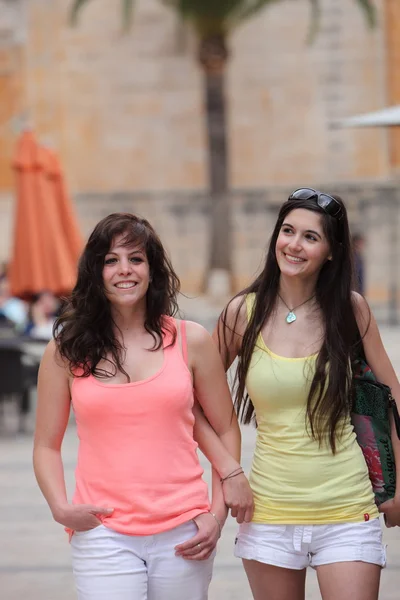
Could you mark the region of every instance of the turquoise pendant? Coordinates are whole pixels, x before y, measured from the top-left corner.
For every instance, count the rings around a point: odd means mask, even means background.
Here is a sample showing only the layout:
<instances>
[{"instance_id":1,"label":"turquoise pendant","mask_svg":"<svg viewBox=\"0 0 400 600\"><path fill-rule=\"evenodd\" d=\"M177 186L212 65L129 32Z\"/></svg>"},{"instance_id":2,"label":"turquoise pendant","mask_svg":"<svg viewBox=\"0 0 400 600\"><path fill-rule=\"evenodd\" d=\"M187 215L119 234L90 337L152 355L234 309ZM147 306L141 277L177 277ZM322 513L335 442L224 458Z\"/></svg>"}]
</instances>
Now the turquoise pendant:
<instances>
[{"instance_id":1,"label":"turquoise pendant","mask_svg":"<svg viewBox=\"0 0 400 600\"><path fill-rule=\"evenodd\" d=\"M295 321L296 321L296 316L291 310L286 317L286 321L289 325L290 324Z\"/></svg>"}]
</instances>

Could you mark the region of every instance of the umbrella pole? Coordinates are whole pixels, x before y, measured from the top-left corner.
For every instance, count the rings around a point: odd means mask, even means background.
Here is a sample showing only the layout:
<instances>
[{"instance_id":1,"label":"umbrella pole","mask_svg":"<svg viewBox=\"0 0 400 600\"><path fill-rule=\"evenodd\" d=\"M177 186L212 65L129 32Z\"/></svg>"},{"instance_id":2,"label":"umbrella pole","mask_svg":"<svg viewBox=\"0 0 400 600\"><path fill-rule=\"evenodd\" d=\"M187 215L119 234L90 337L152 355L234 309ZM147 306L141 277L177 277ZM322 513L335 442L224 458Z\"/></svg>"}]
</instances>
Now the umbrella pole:
<instances>
[{"instance_id":1,"label":"umbrella pole","mask_svg":"<svg viewBox=\"0 0 400 600\"><path fill-rule=\"evenodd\" d=\"M397 273L398 245L398 230L397 207L397 202L394 194L390 194L388 202L389 236L390 241L389 248L389 254L388 261L390 268L390 279L388 301L388 319L389 325L394 326L398 325L398 296Z\"/></svg>"}]
</instances>

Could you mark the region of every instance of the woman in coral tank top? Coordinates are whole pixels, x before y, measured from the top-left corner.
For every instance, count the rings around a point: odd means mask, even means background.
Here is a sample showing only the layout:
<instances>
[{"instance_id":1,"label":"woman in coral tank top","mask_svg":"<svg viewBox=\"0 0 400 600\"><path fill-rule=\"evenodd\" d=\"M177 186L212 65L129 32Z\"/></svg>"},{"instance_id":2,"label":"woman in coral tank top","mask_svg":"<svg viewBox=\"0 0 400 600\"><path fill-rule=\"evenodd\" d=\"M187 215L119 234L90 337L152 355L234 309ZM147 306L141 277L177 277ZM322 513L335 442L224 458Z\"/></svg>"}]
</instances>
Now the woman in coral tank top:
<instances>
[{"instance_id":1,"label":"woman in coral tank top","mask_svg":"<svg viewBox=\"0 0 400 600\"><path fill-rule=\"evenodd\" d=\"M211 337L199 324L174 319L179 281L154 230L147 221L130 214L119 213L108 216L97 225L90 237L80 260L77 282L70 299L55 327L55 336L46 349L39 372L37 422L35 435L34 466L38 482L56 521L62 524L70 535L74 576L79 600L206 600L216 545L227 515L227 505L238 522L251 521L253 506L252 493L240 466L240 431L235 417L222 363ZM60 450L68 419L71 404L75 414L79 444L75 491L72 503L67 500ZM195 438L214 466L211 506L198 457ZM211 433L207 420L217 434Z\"/></svg>"}]
</instances>

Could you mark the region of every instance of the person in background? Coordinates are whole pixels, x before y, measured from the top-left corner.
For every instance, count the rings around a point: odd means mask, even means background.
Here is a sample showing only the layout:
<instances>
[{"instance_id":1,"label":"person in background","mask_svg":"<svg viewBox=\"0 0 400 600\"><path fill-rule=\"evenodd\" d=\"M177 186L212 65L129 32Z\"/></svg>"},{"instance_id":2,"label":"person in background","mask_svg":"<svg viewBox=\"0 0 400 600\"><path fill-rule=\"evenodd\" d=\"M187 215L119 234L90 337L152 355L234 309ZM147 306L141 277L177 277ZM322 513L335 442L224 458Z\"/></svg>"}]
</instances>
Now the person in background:
<instances>
[{"instance_id":1,"label":"person in background","mask_svg":"<svg viewBox=\"0 0 400 600\"><path fill-rule=\"evenodd\" d=\"M59 307L59 299L50 291L45 290L34 295L31 299L27 313L27 320L25 328L23 332L24 335L36 340L47 341L51 339L53 334L53 327ZM31 409L30 402L30 389L36 386L38 371L38 365L36 361L25 363L24 368L26 387L22 395L20 408L22 417L21 424L23 426L25 420Z\"/></svg>"},{"instance_id":2,"label":"person in background","mask_svg":"<svg viewBox=\"0 0 400 600\"><path fill-rule=\"evenodd\" d=\"M6 272L3 272L0 276L0 321L3 321L4 325L8 324L10 328L14 328L16 333L21 333L26 325L27 317L27 306L25 302L19 298L11 296L9 283Z\"/></svg>"},{"instance_id":3,"label":"person in background","mask_svg":"<svg viewBox=\"0 0 400 600\"><path fill-rule=\"evenodd\" d=\"M356 289L360 294L365 295L365 255L364 257L365 249L365 239L363 235L359 233L357 233L352 236L352 241L354 264L355 275L356 283Z\"/></svg>"},{"instance_id":4,"label":"person in background","mask_svg":"<svg viewBox=\"0 0 400 600\"><path fill-rule=\"evenodd\" d=\"M53 327L59 308L60 303L59 300L51 291L45 290L33 296L28 311L28 322L24 334L36 339L49 340L52 338Z\"/></svg>"},{"instance_id":5,"label":"person in background","mask_svg":"<svg viewBox=\"0 0 400 600\"><path fill-rule=\"evenodd\" d=\"M108 216L97 224L86 245L79 263L77 283L56 324L56 334L44 353L39 374L37 419L34 446L34 468L39 485L56 521L64 525L70 535L74 576L79 600L207 600L216 545L227 515L226 504L239 522L250 521L253 510L252 492L240 465L240 433L222 363L212 338L201 325L174 318L179 282L160 240L148 221L130 214L118 213ZM79 444L75 491L72 504L67 499L61 454L61 448L71 404L75 414ZM195 438L215 469L211 505L198 456Z\"/></svg>"}]
</instances>

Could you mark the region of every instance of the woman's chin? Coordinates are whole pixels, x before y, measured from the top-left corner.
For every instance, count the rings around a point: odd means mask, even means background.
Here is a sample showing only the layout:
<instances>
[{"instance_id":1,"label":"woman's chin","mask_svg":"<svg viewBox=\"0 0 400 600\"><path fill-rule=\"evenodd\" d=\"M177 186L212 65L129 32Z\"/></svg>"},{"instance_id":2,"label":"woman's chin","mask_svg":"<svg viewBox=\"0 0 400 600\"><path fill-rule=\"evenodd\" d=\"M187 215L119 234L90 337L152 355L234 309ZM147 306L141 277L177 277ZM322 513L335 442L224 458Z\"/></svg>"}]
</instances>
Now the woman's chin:
<instances>
[{"instance_id":1,"label":"woman's chin","mask_svg":"<svg viewBox=\"0 0 400 600\"><path fill-rule=\"evenodd\" d=\"M287 277L297 277L302 275L302 271L301 270L297 265L293 265L293 266L286 263L284 264L279 265L280 267L281 274Z\"/></svg>"}]
</instances>

